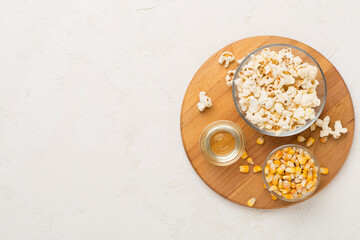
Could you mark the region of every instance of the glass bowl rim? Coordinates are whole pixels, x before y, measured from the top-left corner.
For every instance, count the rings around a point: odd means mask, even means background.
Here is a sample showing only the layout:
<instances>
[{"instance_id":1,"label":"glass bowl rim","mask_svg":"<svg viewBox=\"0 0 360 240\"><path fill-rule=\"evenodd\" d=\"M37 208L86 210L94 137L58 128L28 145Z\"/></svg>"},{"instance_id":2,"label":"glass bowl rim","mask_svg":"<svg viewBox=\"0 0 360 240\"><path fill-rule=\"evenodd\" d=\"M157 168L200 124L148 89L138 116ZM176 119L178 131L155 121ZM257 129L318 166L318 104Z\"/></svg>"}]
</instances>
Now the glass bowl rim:
<instances>
[{"instance_id":1,"label":"glass bowl rim","mask_svg":"<svg viewBox=\"0 0 360 240\"><path fill-rule=\"evenodd\" d=\"M308 149L307 148L297 144L286 144L278 147L273 150L267 157L263 164L262 173L263 180L265 185L267 189L266 190L280 199L287 202L297 202L302 201L308 198L315 193L320 183L321 177L320 169L320 165L317 159L313 153ZM315 189L304 197L289 199L287 199L280 195L275 193L273 193L268 190L270 186L269 185L266 180L265 173L264 174L266 164L270 157L278 150L286 148L287 147L294 147L302 149L308 153L314 161L316 167L318 167L318 171L317 175L318 175L317 179L318 179L317 183L315 185Z\"/></svg>"},{"instance_id":2,"label":"glass bowl rim","mask_svg":"<svg viewBox=\"0 0 360 240\"><path fill-rule=\"evenodd\" d=\"M235 107L237 111L244 121L254 129L259 132L266 135L274 137L286 137L295 135L305 130L310 126L318 119L322 112L324 108L327 96L327 85L325 76L321 67L317 61L309 53L302 49L298 47L288 44L277 44L273 44L265 45L256 49L251 52L245 57L243 59L239 65L235 73L233 78L232 89L232 94ZM282 132L277 135L273 132L260 129L260 128L250 122L242 113L237 104L238 98L235 94L235 80L238 73L243 66L244 62L249 58L255 53L265 48L275 47L280 46L294 48L304 53L308 56L314 61L322 76L324 83L325 90L324 97L319 110L314 119L309 121L304 125L294 130Z\"/></svg>"}]
</instances>

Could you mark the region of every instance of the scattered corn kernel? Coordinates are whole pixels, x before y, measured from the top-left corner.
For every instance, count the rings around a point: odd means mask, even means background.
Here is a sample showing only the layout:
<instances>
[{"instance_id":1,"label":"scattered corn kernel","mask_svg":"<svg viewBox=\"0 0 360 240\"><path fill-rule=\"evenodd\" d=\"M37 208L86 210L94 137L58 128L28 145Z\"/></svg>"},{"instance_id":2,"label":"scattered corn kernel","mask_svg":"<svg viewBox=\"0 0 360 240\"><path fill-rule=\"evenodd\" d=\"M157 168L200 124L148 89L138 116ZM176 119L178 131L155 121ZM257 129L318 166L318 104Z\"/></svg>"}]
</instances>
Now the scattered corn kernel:
<instances>
[{"instance_id":1,"label":"scattered corn kernel","mask_svg":"<svg viewBox=\"0 0 360 240\"><path fill-rule=\"evenodd\" d=\"M297 138L297 142L299 142L300 143L305 141L306 140L305 137L299 135Z\"/></svg>"},{"instance_id":2,"label":"scattered corn kernel","mask_svg":"<svg viewBox=\"0 0 360 240\"><path fill-rule=\"evenodd\" d=\"M242 159L246 159L248 156L247 152L245 151L244 151L241 156Z\"/></svg>"},{"instance_id":3,"label":"scattered corn kernel","mask_svg":"<svg viewBox=\"0 0 360 240\"><path fill-rule=\"evenodd\" d=\"M255 167L254 165L253 172L255 173L260 172L262 170L261 166L256 165Z\"/></svg>"},{"instance_id":4,"label":"scattered corn kernel","mask_svg":"<svg viewBox=\"0 0 360 240\"><path fill-rule=\"evenodd\" d=\"M247 205L250 207L253 207L254 203L255 205L256 199L254 198L252 198L247 201Z\"/></svg>"},{"instance_id":5,"label":"scattered corn kernel","mask_svg":"<svg viewBox=\"0 0 360 240\"><path fill-rule=\"evenodd\" d=\"M323 143L327 142L328 138L329 137L324 136L326 137L321 137L320 140L321 143Z\"/></svg>"},{"instance_id":6,"label":"scattered corn kernel","mask_svg":"<svg viewBox=\"0 0 360 240\"><path fill-rule=\"evenodd\" d=\"M325 175L328 174L328 168L326 168L320 167L320 170L321 174Z\"/></svg>"},{"instance_id":7,"label":"scattered corn kernel","mask_svg":"<svg viewBox=\"0 0 360 240\"><path fill-rule=\"evenodd\" d=\"M314 122L310 127L311 132L312 131L315 131L316 129L316 124Z\"/></svg>"},{"instance_id":8,"label":"scattered corn kernel","mask_svg":"<svg viewBox=\"0 0 360 240\"><path fill-rule=\"evenodd\" d=\"M253 165L254 163L252 158L250 157L246 159L248 160L247 161L248 163Z\"/></svg>"},{"instance_id":9,"label":"scattered corn kernel","mask_svg":"<svg viewBox=\"0 0 360 240\"><path fill-rule=\"evenodd\" d=\"M249 171L249 166L247 165L241 165L239 168L240 172L244 173L248 173Z\"/></svg>"},{"instance_id":10,"label":"scattered corn kernel","mask_svg":"<svg viewBox=\"0 0 360 240\"><path fill-rule=\"evenodd\" d=\"M262 145L264 144L264 137L262 136L258 138L256 142L257 144Z\"/></svg>"},{"instance_id":11,"label":"scattered corn kernel","mask_svg":"<svg viewBox=\"0 0 360 240\"><path fill-rule=\"evenodd\" d=\"M315 142L314 138L310 137L309 137L306 143L306 146L309 147Z\"/></svg>"}]
</instances>

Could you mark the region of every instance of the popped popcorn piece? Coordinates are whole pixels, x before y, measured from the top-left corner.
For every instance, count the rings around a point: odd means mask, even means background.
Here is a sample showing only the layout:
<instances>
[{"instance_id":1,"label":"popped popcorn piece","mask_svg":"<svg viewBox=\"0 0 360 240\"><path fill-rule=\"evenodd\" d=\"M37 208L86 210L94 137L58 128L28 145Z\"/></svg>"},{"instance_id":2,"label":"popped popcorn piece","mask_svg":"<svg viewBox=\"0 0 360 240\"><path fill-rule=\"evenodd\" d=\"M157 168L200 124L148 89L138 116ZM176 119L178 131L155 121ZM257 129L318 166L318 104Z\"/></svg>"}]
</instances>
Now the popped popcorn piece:
<instances>
[{"instance_id":1,"label":"popped popcorn piece","mask_svg":"<svg viewBox=\"0 0 360 240\"><path fill-rule=\"evenodd\" d=\"M316 79L317 72L317 68L307 63L303 63L301 58L292 54L291 49L283 49L278 52L272 51L267 47L258 55L251 55L249 61L233 80L238 92L239 101L241 108L245 113L246 118L261 129L272 131L276 134L280 134L283 131L293 130L306 124L307 121L315 119L315 109L321 102L316 93L316 88L319 83Z\"/></svg>"},{"instance_id":2,"label":"popped popcorn piece","mask_svg":"<svg viewBox=\"0 0 360 240\"><path fill-rule=\"evenodd\" d=\"M237 60L238 65L239 63L240 65L242 61L243 61L245 57L241 58L243 59Z\"/></svg>"},{"instance_id":3,"label":"popped popcorn piece","mask_svg":"<svg viewBox=\"0 0 360 240\"><path fill-rule=\"evenodd\" d=\"M323 124L321 126L322 130L320 132L320 137L325 137L329 135L329 134L333 134L333 132L331 128L331 127L328 126L330 122L330 118L331 117L327 116L320 122L320 121L318 122Z\"/></svg>"},{"instance_id":4,"label":"popped popcorn piece","mask_svg":"<svg viewBox=\"0 0 360 240\"><path fill-rule=\"evenodd\" d=\"M225 78L226 82L226 85L230 87L233 85L233 78L236 71L235 69L233 70L229 70L228 73Z\"/></svg>"},{"instance_id":5,"label":"popped popcorn piece","mask_svg":"<svg viewBox=\"0 0 360 240\"><path fill-rule=\"evenodd\" d=\"M236 59L235 58L232 53L228 52L223 52L218 61L219 61L220 64L223 64L225 61L225 67L227 68L231 62L232 62Z\"/></svg>"},{"instance_id":6,"label":"popped popcorn piece","mask_svg":"<svg viewBox=\"0 0 360 240\"><path fill-rule=\"evenodd\" d=\"M197 103L197 106L199 110L199 111L203 112L206 107L209 108L213 105L212 104L211 100L207 95L206 97L206 93L207 92L201 91L199 95L199 100L201 101Z\"/></svg>"},{"instance_id":7,"label":"popped popcorn piece","mask_svg":"<svg viewBox=\"0 0 360 240\"><path fill-rule=\"evenodd\" d=\"M335 121L334 129L333 133L333 137L336 139L338 139L339 138L341 134L345 134L347 132L347 128L343 128L341 122L342 121L337 120L339 121Z\"/></svg>"}]
</instances>

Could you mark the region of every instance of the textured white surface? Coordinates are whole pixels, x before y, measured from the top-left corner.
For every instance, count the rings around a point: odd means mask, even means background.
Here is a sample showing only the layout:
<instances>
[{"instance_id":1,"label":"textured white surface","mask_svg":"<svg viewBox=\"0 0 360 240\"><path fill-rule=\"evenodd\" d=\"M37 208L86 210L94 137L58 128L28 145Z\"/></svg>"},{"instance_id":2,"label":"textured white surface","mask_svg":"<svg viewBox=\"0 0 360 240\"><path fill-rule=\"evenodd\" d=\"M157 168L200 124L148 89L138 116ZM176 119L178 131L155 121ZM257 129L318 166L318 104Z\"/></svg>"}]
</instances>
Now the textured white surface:
<instances>
[{"instance_id":1,"label":"textured white surface","mask_svg":"<svg viewBox=\"0 0 360 240\"><path fill-rule=\"evenodd\" d=\"M209 189L194 172L187 159L182 146L179 127L181 102L187 86L197 69L214 52L235 40L256 35L280 35L296 39L312 46L332 61L344 78L351 92L356 113L360 102L359 60L360 16L360 1L230 1L200 0L196 1L136 0L80 0L76 1L46 0L0 1L0 240L47 239L57 240L66 239L101 240L114 239L282 239L360 239L359 175L360 161L358 118L356 118L356 132L352 150L342 170L329 186L310 200L290 208L271 211L264 211L246 208L229 202Z\"/></svg>"}]
</instances>

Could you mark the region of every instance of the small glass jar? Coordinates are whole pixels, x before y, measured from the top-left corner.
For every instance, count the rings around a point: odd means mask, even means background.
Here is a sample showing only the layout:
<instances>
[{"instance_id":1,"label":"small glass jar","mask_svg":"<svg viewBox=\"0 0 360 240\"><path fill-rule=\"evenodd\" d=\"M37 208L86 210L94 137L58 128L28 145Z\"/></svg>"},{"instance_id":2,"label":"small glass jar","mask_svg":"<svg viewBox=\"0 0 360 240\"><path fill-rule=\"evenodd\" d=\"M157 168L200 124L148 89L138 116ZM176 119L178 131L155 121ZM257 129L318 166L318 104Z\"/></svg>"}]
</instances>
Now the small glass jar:
<instances>
[{"instance_id":1,"label":"small glass jar","mask_svg":"<svg viewBox=\"0 0 360 240\"><path fill-rule=\"evenodd\" d=\"M232 164L236 162L241 156L245 149L245 137L243 132L239 126L234 123L230 121L224 120L219 120L221 121L216 121L208 125L203 131L200 137L199 143L201 152L207 161L215 165L220 166L227 166Z\"/></svg>"}]
</instances>

